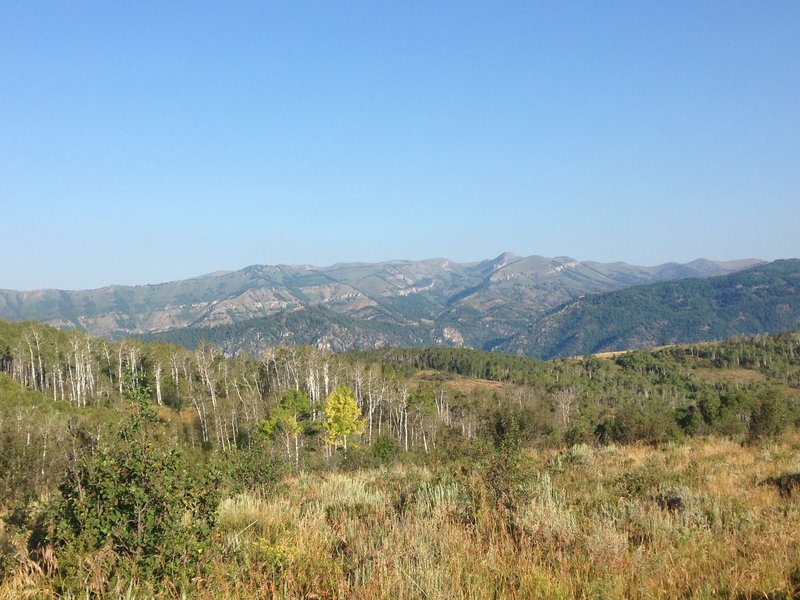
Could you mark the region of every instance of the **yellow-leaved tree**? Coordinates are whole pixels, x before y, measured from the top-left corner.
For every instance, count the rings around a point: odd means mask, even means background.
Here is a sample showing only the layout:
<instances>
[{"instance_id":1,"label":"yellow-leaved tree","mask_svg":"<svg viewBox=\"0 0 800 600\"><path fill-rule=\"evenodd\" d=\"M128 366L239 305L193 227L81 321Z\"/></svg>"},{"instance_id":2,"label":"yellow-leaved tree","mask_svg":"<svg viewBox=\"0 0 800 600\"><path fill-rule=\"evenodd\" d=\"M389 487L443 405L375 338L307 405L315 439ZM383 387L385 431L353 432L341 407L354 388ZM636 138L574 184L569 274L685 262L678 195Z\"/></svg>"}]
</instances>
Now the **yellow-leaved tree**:
<instances>
[{"instance_id":1,"label":"yellow-leaved tree","mask_svg":"<svg viewBox=\"0 0 800 600\"><path fill-rule=\"evenodd\" d=\"M326 432L326 443L337 448L342 445L346 457L348 436L363 432L365 423L355 398L347 385L343 383L328 395L325 406L325 419L324 428Z\"/></svg>"}]
</instances>

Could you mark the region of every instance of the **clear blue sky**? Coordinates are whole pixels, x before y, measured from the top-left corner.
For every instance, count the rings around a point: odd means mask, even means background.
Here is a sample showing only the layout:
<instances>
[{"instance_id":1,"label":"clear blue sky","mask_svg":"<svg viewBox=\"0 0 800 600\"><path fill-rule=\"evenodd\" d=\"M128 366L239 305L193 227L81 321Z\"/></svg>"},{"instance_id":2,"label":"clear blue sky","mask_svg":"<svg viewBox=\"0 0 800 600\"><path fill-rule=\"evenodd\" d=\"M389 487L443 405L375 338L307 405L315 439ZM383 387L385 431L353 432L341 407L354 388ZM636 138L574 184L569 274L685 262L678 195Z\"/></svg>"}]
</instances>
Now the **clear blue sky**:
<instances>
[{"instance_id":1,"label":"clear blue sky","mask_svg":"<svg viewBox=\"0 0 800 600\"><path fill-rule=\"evenodd\" d=\"M255 264L344 262L447 257L463 262L493 257L503 251L647 264L694 259L779 258L800 256L800 2L648 2L179 2L49 2L0 0L0 213L3 248L0 289L79 288L160 282Z\"/></svg>"}]
</instances>

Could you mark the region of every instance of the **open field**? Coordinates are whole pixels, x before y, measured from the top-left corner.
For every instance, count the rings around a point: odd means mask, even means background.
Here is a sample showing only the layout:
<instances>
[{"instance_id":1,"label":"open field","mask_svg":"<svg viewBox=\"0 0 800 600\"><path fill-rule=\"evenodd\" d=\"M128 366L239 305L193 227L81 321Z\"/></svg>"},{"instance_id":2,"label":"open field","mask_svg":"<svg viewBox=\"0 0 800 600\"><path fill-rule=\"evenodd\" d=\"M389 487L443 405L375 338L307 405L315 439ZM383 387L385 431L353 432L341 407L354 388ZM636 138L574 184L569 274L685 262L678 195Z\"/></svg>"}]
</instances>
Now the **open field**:
<instances>
[{"instance_id":1,"label":"open field","mask_svg":"<svg viewBox=\"0 0 800 600\"><path fill-rule=\"evenodd\" d=\"M489 469L439 469L409 466L341 473L291 475L263 494L245 493L229 496L219 506L218 533L193 595L202 598L794 598L800 594L800 438L796 434L760 447L746 447L720 438L695 439L681 445L592 447L580 445L558 451L525 452L507 475L512 485L498 496L496 473ZM0 586L0 597L56 597L54 583L22 557L13 574ZM180 597L178 590L153 589L134 581L120 581L111 597ZM61 597L87 597L94 582L87 578L85 589Z\"/></svg>"},{"instance_id":2,"label":"open field","mask_svg":"<svg viewBox=\"0 0 800 600\"><path fill-rule=\"evenodd\" d=\"M767 377L761 372L750 369L730 369L724 370L705 368L697 368L692 371L694 375L698 380L710 383L723 383L735 385L747 385L766 381Z\"/></svg>"}]
</instances>

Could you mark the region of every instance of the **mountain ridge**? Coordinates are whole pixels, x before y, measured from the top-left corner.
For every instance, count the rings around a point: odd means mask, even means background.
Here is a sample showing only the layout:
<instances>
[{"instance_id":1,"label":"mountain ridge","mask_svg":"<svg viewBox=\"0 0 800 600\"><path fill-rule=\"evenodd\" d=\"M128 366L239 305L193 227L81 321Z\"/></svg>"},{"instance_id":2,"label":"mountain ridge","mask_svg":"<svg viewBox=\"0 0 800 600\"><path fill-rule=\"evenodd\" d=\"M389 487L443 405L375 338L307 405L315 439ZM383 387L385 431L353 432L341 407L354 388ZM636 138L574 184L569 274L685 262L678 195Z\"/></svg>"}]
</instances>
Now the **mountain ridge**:
<instances>
[{"instance_id":1,"label":"mountain ridge","mask_svg":"<svg viewBox=\"0 0 800 600\"><path fill-rule=\"evenodd\" d=\"M520 331L509 337L490 340L481 349L548 359L613 351L640 349L680 343L695 343L716 341L738 335L773 334L789 329L800 329L800 260L793 259L767 263L725 275L707 278L691 278L638 286L571 300L532 320ZM142 336L145 341L167 341L192 348L204 341L218 345L225 354L232 355L242 351L256 353L267 346L306 344L337 352L353 349L374 349L390 346L398 347L471 346L458 326L438 321L399 325L378 321L364 321L317 305L224 326L180 329ZM578 310L588 304L591 310Z\"/></svg>"},{"instance_id":2,"label":"mountain ridge","mask_svg":"<svg viewBox=\"0 0 800 600\"><path fill-rule=\"evenodd\" d=\"M94 335L112 338L135 335L149 335L182 328L209 329L282 314L287 311L321 307L351 318L350 327L362 333L354 337L378 335L372 343L400 342L408 338L403 332L384 336L376 334L380 327L361 328L357 321L381 323L385 330L424 328L425 332L413 338L480 348L514 336L538 316L567 301L583 296L618 290L634 285L687 277L729 273L744 266L763 263L755 258L726 263L699 259L683 265L675 263L646 267L619 263L582 262L569 257L520 256L506 251L495 258L464 264L444 258L377 262L339 262L324 268L307 265L252 265L236 271L223 271L172 282L138 286L108 286L91 290L0 290L0 318L14 320L35 319L60 328L82 328ZM317 325L325 319L314 313ZM297 324L296 318L281 317Z\"/></svg>"},{"instance_id":3,"label":"mountain ridge","mask_svg":"<svg viewBox=\"0 0 800 600\"><path fill-rule=\"evenodd\" d=\"M507 257L511 258L511 262L532 258L572 261L585 265L604 265L610 267L625 267L649 270L656 270L675 265L686 266L691 268L700 263L708 263L722 269L732 271L750 267L755 264L769 262L758 258L750 258L730 260L713 260L700 257L684 264L672 261L651 266L642 266L620 261L614 261L606 263L591 260L581 261L568 256L547 257L540 255L521 256L507 250L494 258L477 261L456 262L451 259L443 257L434 257L416 260L410 259L394 259L376 262L357 261L347 262L337 262L327 266L313 265L309 263L277 263L273 265L256 263L237 269L223 269L189 277L152 283L136 284L113 283L97 287L87 288L61 288L47 287L24 289L0 288L0 294L5 292L32 294L48 292L84 293L119 289L136 289L166 286L199 280L222 277L232 274L264 269L278 270L285 269L315 271L322 271L350 267L413 264L420 263L441 264L442 267L452 264L468 267L498 262Z\"/></svg>"},{"instance_id":4,"label":"mountain ridge","mask_svg":"<svg viewBox=\"0 0 800 600\"><path fill-rule=\"evenodd\" d=\"M715 341L736 335L773 334L788 329L800 329L800 259L785 259L759 265L724 275L704 278L689 278L649 284L571 300L553 309L510 338L501 341L491 349L507 353L531 355L544 358L646 348L677 343Z\"/></svg>"}]
</instances>

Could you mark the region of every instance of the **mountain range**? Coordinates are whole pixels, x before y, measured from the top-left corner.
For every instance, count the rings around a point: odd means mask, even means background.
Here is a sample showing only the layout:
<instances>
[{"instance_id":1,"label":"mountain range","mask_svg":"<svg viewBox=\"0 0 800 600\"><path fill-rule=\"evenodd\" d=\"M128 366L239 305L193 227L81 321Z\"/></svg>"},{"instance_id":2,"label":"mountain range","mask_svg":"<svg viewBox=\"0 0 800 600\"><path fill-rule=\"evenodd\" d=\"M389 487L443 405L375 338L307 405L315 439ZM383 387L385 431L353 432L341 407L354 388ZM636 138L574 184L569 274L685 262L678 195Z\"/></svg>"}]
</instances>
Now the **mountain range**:
<instances>
[{"instance_id":1,"label":"mountain range","mask_svg":"<svg viewBox=\"0 0 800 600\"><path fill-rule=\"evenodd\" d=\"M605 301L630 306L620 311L629 319L634 312L632 302L652 286L714 280L768 266L756 259L722 262L701 259L685 264L671 263L650 267L616 263L583 262L567 257L519 256L506 252L493 259L474 263L459 263L446 259L337 264L327 267L280 265L260 265L157 285L108 287L83 291L51 290L19 291L0 290L0 318L11 320L37 320L62 328L82 328L92 334L112 338L135 336L193 345L204 339L220 345L228 354L243 350L254 352L269 345L308 343L338 351L391 345L414 346L464 346L540 356L583 353L587 348L604 350L627 344L637 347L682 337L640 327L624 335L606 332L589 334L589 316L607 324ZM663 311L665 298L650 300ZM627 292L638 296L613 296Z\"/></svg>"},{"instance_id":2,"label":"mountain range","mask_svg":"<svg viewBox=\"0 0 800 600\"><path fill-rule=\"evenodd\" d=\"M519 332L493 347L497 351L542 357L569 356L668 345L679 343L723 340L739 335L772 334L791 329L800 329L800 259L775 261L726 275L704 278L689 278L634 287L607 293L582 297L565 303L533 321Z\"/></svg>"}]
</instances>

